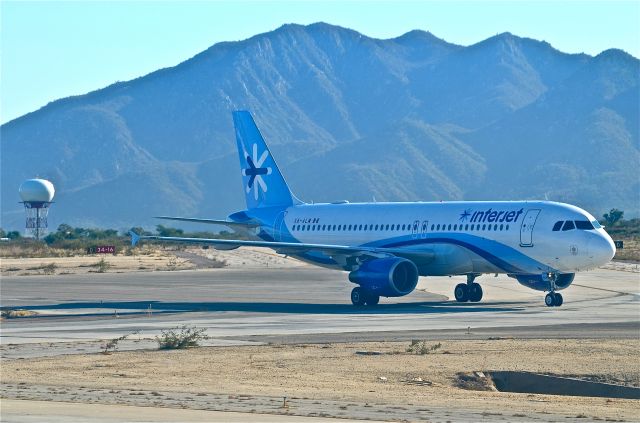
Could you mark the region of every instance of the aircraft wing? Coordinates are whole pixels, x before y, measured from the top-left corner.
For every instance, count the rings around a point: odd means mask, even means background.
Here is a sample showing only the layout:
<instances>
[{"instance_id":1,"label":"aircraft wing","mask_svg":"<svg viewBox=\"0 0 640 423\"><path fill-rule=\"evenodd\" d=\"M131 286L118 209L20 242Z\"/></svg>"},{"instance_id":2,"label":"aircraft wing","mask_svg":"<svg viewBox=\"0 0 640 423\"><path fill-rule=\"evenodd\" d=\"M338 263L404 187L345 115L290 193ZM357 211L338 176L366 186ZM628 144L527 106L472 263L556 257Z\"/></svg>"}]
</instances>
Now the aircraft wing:
<instances>
[{"instance_id":1,"label":"aircraft wing","mask_svg":"<svg viewBox=\"0 0 640 423\"><path fill-rule=\"evenodd\" d=\"M145 239L172 242L178 242L211 245L215 248L227 250L233 249L244 246L265 247L270 248L281 254L290 255L302 254L312 252L320 252L330 256L336 256L354 258L378 258L395 256L409 258L417 253L399 249L356 246L351 246L324 244L278 242L255 240L235 240L217 239L174 237L148 236L141 236L130 230L132 246L134 246L141 240ZM435 257L434 253L421 251L419 254L422 259Z\"/></svg>"},{"instance_id":2,"label":"aircraft wing","mask_svg":"<svg viewBox=\"0 0 640 423\"><path fill-rule=\"evenodd\" d=\"M261 226L256 222L251 221L243 222L239 222L224 220L209 219L197 218L175 217L165 216L156 216L155 218L167 220L183 221L187 222L200 223L212 224L221 225L229 227L233 229L241 228L246 229L255 228Z\"/></svg>"}]
</instances>

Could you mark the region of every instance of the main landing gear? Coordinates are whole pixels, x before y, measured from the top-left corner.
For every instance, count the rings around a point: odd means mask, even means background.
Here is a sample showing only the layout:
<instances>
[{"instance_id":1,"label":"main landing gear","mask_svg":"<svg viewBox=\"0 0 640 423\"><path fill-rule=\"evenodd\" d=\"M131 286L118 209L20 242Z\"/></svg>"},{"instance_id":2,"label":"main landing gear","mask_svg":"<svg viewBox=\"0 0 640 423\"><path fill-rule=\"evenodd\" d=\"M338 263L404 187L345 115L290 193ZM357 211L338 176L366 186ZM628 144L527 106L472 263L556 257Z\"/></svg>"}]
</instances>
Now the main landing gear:
<instances>
[{"instance_id":1,"label":"main landing gear","mask_svg":"<svg viewBox=\"0 0 640 423\"><path fill-rule=\"evenodd\" d=\"M478 302L482 299L483 293L482 286L474 282L476 275L470 274L467 277L467 283L462 283L457 285L454 290L454 294L456 301L461 302Z\"/></svg>"},{"instance_id":2,"label":"main landing gear","mask_svg":"<svg viewBox=\"0 0 640 423\"><path fill-rule=\"evenodd\" d=\"M351 293L351 300L354 306L363 306L365 305L374 306L378 304L380 299L379 295L375 294L360 287L354 287Z\"/></svg>"}]
</instances>

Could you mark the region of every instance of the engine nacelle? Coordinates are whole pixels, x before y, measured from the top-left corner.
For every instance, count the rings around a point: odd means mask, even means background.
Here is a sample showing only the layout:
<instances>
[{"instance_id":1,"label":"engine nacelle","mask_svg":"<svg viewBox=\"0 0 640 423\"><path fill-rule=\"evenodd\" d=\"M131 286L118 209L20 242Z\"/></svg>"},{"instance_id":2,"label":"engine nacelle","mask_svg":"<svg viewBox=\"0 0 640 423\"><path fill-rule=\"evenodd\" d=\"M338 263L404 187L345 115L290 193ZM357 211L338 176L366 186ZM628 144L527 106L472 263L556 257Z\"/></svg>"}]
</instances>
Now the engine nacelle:
<instances>
[{"instance_id":1,"label":"engine nacelle","mask_svg":"<svg viewBox=\"0 0 640 423\"><path fill-rule=\"evenodd\" d=\"M363 288L380 296L389 297L397 297L406 295L412 292L416 287L418 280L418 271L416 265L411 261L406 259L394 257L370 260L363 263L357 271L352 271L349 275L349 280L354 283L358 284Z\"/></svg>"},{"instance_id":2,"label":"engine nacelle","mask_svg":"<svg viewBox=\"0 0 640 423\"><path fill-rule=\"evenodd\" d=\"M513 275L512 277L516 278L519 283L534 290L545 291L549 291L550 285L550 281L547 275L536 274L534 275ZM566 274L558 274L555 283L555 287L559 290L565 289L573 282L575 275L574 273L568 273Z\"/></svg>"}]
</instances>

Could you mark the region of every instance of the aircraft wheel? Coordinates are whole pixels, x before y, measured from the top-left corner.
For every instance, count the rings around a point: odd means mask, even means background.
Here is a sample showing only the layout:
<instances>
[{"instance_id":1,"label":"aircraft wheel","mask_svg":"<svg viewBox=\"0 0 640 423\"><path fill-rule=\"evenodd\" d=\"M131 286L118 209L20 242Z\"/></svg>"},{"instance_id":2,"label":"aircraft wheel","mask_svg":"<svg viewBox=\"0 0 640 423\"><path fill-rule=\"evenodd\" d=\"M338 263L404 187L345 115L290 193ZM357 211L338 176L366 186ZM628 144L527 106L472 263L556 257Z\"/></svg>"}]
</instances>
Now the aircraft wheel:
<instances>
[{"instance_id":1,"label":"aircraft wheel","mask_svg":"<svg viewBox=\"0 0 640 423\"><path fill-rule=\"evenodd\" d=\"M474 302L480 302L483 296L483 291L481 285L477 283L472 283L468 289L469 301Z\"/></svg>"},{"instance_id":2,"label":"aircraft wheel","mask_svg":"<svg viewBox=\"0 0 640 423\"><path fill-rule=\"evenodd\" d=\"M469 297L469 294L467 284L465 284L461 283L456 286L454 290L454 295L457 302L464 302L468 301Z\"/></svg>"},{"instance_id":3,"label":"aircraft wheel","mask_svg":"<svg viewBox=\"0 0 640 423\"><path fill-rule=\"evenodd\" d=\"M380 299L379 295L372 293L367 293L365 303L366 301L366 305L371 306L376 306L379 302Z\"/></svg>"},{"instance_id":4,"label":"aircraft wheel","mask_svg":"<svg viewBox=\"0 0 640 423\"><path fill-rule=\"evenodd\" d=\"M358 287L355 287L351 292L351 300L353 304L354 305L359 306L363 306L365 303L365 294L362 288Z\"/></svg>"},{"instance_id":5,"label":"aircraft wheel","mask_svg":"<svg viewBox=\"0 0 640 423\"><path fill-rule=\"evenodd\" d=\"M554 293L554 306L560 307L563 303L563 296L559 293Z\"/></svg>"},{"instance_id":6,"label":"aircraft wheel","mask_svg":"<svg viewBox=\"0 0 640 423\"><path fill-rule=\"evenodd\" d=\"M545 299L545 305L549 307L551 307L555 306L556 302L556 300L555 293L549 292L551 293L546 294Z\"/></svg>"}]
</instances>

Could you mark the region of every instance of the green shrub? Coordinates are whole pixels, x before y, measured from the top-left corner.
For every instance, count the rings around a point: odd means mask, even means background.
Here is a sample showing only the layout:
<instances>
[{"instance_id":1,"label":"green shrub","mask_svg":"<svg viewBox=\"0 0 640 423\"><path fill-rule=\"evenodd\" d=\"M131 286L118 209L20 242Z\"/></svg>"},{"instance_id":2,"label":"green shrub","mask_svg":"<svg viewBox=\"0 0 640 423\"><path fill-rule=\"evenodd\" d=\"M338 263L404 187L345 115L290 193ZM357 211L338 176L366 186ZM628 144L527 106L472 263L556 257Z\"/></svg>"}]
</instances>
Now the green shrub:
<instances>
[{"instance_id":1,"label":"green shrub","mask_svg":"<svg viewBox=\"0 0 640 423\"><path fill-rule=\"evenodd\" d=\"M418 355L424 355L429 354L441 348L441 343L434 344L428 347L425 340L419 341L421 340L412 340L410 346L405 351L411 353Z\"/></svg>"},{"instance_id":2,"label":"green shrub","mask_svg":"<svg viewBox=\"0 0 640 423\"><path fill-rule=\"evenodd\" d=\"M107 271L111 266L111 264L105 260L104 256L103 258L96 263L91 266L96 268L96 272L101 273L103 273Z\"/></svg>"},{"instance_id":3,"label":"green shrub","mask_svg":"<svg viewBox=\"0 0 640 423\"><path fill-rule=\"evenodd\" d=\"M160 335L155 338L158 344L160 350L173 349L181 349L199 346L199 342L209 338L205 333L207 329L201 328L199 329L193 326L182 325L183 326L168 330L163 330Z\"/></svg>"}]
</instances>

